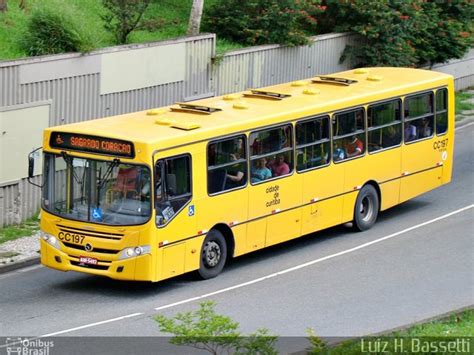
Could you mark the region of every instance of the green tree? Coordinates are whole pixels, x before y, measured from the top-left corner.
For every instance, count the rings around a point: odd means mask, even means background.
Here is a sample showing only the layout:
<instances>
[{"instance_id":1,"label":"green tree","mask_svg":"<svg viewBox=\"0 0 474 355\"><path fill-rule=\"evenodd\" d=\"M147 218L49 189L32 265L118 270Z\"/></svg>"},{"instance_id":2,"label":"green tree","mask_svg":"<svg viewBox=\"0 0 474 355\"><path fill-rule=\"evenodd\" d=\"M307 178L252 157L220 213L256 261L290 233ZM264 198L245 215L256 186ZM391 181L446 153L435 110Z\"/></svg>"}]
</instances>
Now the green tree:
<instances>
[{"instance_id":1,"label":"green tree","mask_svg":"<svg viewBox=\"0 0 474 355\"><path fill-rule=\"evenodd\" d=\"M320 16L319 26L316 30L320 33L352 31L358 34L360 39L358 44L346 48L342 60L348 55L355 66L375 66L379 65L392 66L412 66L431 65L436 62L444 62L452 58L461 58L472 45L472 16L474 4L469 1L431 2L420 0L405 1L401 0L327 0L324 13Z\"/></svg>"},{"instance_id":2,"label":"green tree","mask_svg":"<svg viewBox=\"0 0 474 355\"><path fill-rule=\"evenodd\" d=\"M219 354L232 351L238 354L277 354L274 345L277 337L269 335L267 329L259 329L254 333L244 338L239 331L239 324L229 317L217 314L214 309L215 303L211 301L201 302L199 310L193 312L179 313L173 318L168 318L162 315L158 315L155 319L158 323L161 331L175 335L170 341L170 343L181 346L188 346L198 349L207 351L212 354Z\"/></svg>"},{"instance_id":3,"label":"green tree","mask_svg":"<svg viewBox=\"0 0 474 355\"><path fill-rule=\"evenodd\" d=\"M102 15L105 29L113 34L114 37L117 44L123 44L127 43L128 37L132 31L137 28L151 0L103 0L103 5L106 10L106 13Z\"/></svg>"},{"instance_id":4,"label":"green tree","mask_svg":"<svg viewBox=\"0 0 474 355\"><path fill-rule=\"evenodd\" d=\"M243 43L247 45L257 45L275 43L287 45L300 45L308 43L307 35L304 31L308 24L315 20L314 16L318 9L320 0L301 0L297 1L289 0L229 0L215 3L206 13L203 22L203 27L206 31L215 32L218 36L234 42Z\"/></svg>"}]
</instances>

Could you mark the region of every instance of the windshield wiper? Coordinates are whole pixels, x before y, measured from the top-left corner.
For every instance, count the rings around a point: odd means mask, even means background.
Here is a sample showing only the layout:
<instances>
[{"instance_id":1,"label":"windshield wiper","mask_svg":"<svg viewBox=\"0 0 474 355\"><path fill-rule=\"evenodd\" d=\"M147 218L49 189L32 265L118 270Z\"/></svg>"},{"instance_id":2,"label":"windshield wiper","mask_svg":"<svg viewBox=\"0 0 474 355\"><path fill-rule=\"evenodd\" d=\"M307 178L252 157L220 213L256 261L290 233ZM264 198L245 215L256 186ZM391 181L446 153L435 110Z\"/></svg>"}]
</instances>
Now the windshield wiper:
<instances>
[{"instance_id":1,"label":"windshield wiper","mask_svg":"<svg viewBox=\"0 0 474 355\"><path fill-rule=\"evenodd\" d=\"M72 171L72 175L76 182L82 187L84 178L83 178L82 182L79 178L74 168L72 161L73 158L69 156L66 152L62 151L61 154L63 158L63 159L71 170Z\"/></svg>"},{"instance_id":2,"label":"windshield wiper","mask_svg":"<svg viewBox=\"0 0 474 355\"><path fill-rule=\"evenodd\" d=\"M102 189L106 183L114 168L120 164L120 159L115 158L111 163L110 163L105 173L103 178L100 178L99 176L99 181L97 185L97 196L100 196L100 193ZM98 203L100 202L100 198L97 200L99 200Z\"/></svg>"}]
</instances>

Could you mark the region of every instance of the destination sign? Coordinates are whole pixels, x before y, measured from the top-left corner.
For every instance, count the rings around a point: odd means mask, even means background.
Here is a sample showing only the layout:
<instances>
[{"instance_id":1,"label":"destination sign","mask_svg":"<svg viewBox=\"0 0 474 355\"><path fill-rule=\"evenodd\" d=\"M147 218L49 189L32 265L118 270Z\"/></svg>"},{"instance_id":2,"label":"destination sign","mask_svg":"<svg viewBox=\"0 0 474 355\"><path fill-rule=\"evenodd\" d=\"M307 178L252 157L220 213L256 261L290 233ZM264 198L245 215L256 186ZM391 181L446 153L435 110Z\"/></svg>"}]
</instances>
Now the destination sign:
<instances>
[{"instance_id":1,"label":"destination sign","mask_svg":"<svg viewBox=\"0 0 474 355\"><path fill-rule=\"evenodd\" d=\"M50 139L50 144L51 148L88 152L114 156L118 156L132 158L135 156L134 147L132 143L127 141L88 135L60 132L52 132Z\"/></svg>"}]
</instances>

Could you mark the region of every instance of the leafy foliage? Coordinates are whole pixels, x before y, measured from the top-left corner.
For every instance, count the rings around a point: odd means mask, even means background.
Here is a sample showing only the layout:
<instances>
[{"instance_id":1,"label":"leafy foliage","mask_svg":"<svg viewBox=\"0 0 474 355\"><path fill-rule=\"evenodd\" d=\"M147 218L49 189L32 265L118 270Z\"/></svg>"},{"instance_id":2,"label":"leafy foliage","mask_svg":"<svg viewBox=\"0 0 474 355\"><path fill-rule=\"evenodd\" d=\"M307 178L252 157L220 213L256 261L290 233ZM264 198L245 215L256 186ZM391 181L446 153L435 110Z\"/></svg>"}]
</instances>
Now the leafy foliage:
<instances>
[{"instance_id":1,"label":"leafy foliage","mask_svg":"<svg viewBox=\"0 0 474 355\"><path fill-rule=\"evenodd\" d=\"M128 37L132 31L136 29L140 22L151 0L103 0L103 5L107 12L102 17L105 29L113 34L114 37L117 44L123 44L127 43Z\"/></svg>"},{"instance_id":2,"label":"leafy foliage","mask_svg":"<svg viewBox=\"0 0 474 355\"><path fill-rule=\"evenodd\" d=\"M175 335L169 342L173 344L183 346L188 346L215 354L232 351L238 354L277 354L273 344L276 342L276 337L270 336L266 329L259 329L254 333L243 339L238 329L240 325L236 322L232 321L229 317L217 314L214 309L214 302L208 301L200 304L199 310L193 312L179 313L173 318L168 318L162 315L158 315L155 319L158 323L161 331Z\"/></svg>"},{"instance_id":3,"label":"leafy foliage","mask_svg":"<svg viewBox=\"0 0 474 355\"><path fill-rule=\"evenodd\" d=\"M307 331L311 347L309 351L309 354L313 355L318 354L324 354L328 353L328 347L326 343L319 337L315 334L314 330L308 327Z\"/></svg>"},{"instance_id":4,"label":"leafy foliage","mask_svg":"<svg viewBox=\"0 0 474 355\"><path fill-rule=\"evenodd\" d=\"M216 32L218 36L234 42L250 45L257 45L273 43L284 44L289 46L307 44L308 40L304 30L317 22L315 16L319 11L320 0L302 0L298 1L288 0L229 0L215 3L207 12L203 22L203 29L212 32Z\"/></svg>"},{"instance_id":5,"label":"leafy foliage","mask_svg":"<svg viewBox=\"0 0 474 355\"><path fill-rule=\"evenodd\" d=\"M327 0L325 11L320 19L318 32L351 31L360 35L361 41L356 45L347 47L343 57L349 56L356 66L374 65L401 66L431 65L436 62L444 62L452 58L461 58L473 43L472 38L473 28L472 23L474 8L474 4L468 1L437 2L429 2L421 0L406 1L396 0Z\"/></svg>"},{"instance_id":6,"label":"leafy foliage","mask_svg":"<svg viewBox=\"0 0 474 355\"><path fill-rule=\"evenodd\" d=\"M60 10L57 6L35 6L27 23L25 32L21 41L21 45L28 55L35 56L71 52L84 52L91 48L90 40L86 34L82 32L79 25L74 19L72 12L68 11L64 8Z\"/></svg>"}]
</instances>

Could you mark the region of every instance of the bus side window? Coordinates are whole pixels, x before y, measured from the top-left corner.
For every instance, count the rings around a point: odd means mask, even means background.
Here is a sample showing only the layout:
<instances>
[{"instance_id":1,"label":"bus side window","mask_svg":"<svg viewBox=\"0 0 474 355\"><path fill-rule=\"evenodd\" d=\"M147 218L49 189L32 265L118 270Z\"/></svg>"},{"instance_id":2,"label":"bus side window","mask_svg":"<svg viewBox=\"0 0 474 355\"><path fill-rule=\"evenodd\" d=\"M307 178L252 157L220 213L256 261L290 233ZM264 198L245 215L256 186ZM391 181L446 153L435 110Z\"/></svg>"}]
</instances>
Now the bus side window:
<instances>
[{"instance_id":1,"label":"bus side window","mask_svg":"<svg viewBox=\"0 0 474 355\"><path fill-rule=\"evenodd\" d=\"M407 142L419 140L433 136L434 126L433 92L427 92L427 93L415 95L405 99L404 137L404 141Z\"/></svg>"},{"instance_id":2,"label":"bus side window","mask_svg":"<svg viewBox=\"0 0 474 355\"><path fill-rule=\"evenodd\" d=\"M217 193L242 187L246 185L247 181L247 167L246 138L244 134L239 136L220 140L209 143L207 148L208 192L210 195Z\"/></svg>"},{"instance_id":3,"label":"bus side window","mask_svg":"<svg viewBox=\"0 0 474 355\"><path fill-rule=\"evenodd\" d=\"M362 156L365 152L365 134L364 111L363 107L358 109L346 112L335 114L332 121L333 129L333 159L335 162L358 156Z\"/></svg>"},{"instance_id":4,"label":"bus side window","mask_svg":"<svg viewBox=\"0 0 474 355\"><path fill-rule=\"evenodd\" d=\"M439 135L446 133L448 126L448 112L447 97L448 99L447 93L447 89L441 89L436 92L436 133Z\"/></svg>"},{"instance_id":5,"label":"bus side window","mask_svg":"<svg viewBox=\"0 0 474 355\"><path fill-rule=\"evenodd\" d=\"M157 215L156 224L160 226L167 224L191 199L192 195L191 182L191 158L188 154L170 158L159 161L156 165L155 192L155 203Z\"/></svg>"},{"instance_id":6,"label":"bus side window","mask_svg":"<svg viewBox=\"0 0 474 355\"><path fill-rule=\"evenodd\" d=\"M297 171L302 171L329 164L330 158L329 120L329 116L326 116L300 122L296 123L296 159Z\"/></svg>"},{"instance_id":7,"label":"bus side window","mask_svg":"<svg viewBox=\"0 0 474 355\"><path fill-rule=\"evenodd\" d=\"M288 124L279 127L262 130L251 133L250 138L250 146L252 147L251 166L251 183L255 184L274 177L284 176L290 174L293 170L293 153L292 130L292 125ZM258 146L258 149L253 148Z\"/></svg>"},{"instance_id":8,"label":"bus side window","mask_svg":"<svg viewBox=\"0 0 474 355\"><path fill-rule=\"evenodd\" d=\"M401 131L401 120L400 113L401 101L399 99L379 104L370 105L368 109L368 148L369 152L374 152L380 150L400 145L402 136Z\"/></svg>"}]
</instances>

